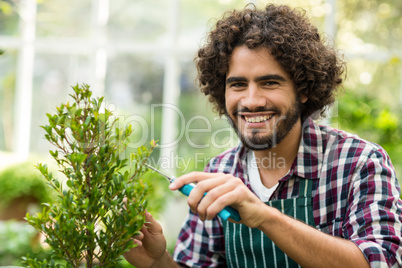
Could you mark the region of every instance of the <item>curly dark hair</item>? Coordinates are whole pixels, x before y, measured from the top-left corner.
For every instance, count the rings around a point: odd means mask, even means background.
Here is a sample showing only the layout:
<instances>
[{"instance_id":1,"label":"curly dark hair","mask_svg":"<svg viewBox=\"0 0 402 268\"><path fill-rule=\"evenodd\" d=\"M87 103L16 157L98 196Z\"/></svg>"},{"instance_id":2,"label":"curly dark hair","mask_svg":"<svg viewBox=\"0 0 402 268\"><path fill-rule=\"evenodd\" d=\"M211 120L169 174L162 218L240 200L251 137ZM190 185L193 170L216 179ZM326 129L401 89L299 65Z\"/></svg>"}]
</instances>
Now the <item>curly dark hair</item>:
<instances>
[{"instance_id":1,"label":"curly dark hair","mask_svg":"<svg viewBox=\"0 0 402 268\"><path fill-rule=\"evenodd\" d=\"M245 45L250 49L261 47L267 47L272 55L281 65L295 83L299 96L303 95L308 97L307 102L303 104L302 115L303 119L318 111L324 116L326 106L334 103L336 90L342 82L342 75L345 69L345 64L333 48L320 38L317 28L310 23L303 10L299 9L292 9L288 6L270 4L263 10L257 10L254 5L247 5L245 9L240 11L236 10L225 13L222 19L217 22L215 27L209 34L206 45L199 49L198 54L195 59L198 71L198 81L202 91L205 95L209 95L209 99L215 106L217 112L221 115L226 113L225 102L225 80L231 55L235 47Z\"/></svg>"}]
</instances>

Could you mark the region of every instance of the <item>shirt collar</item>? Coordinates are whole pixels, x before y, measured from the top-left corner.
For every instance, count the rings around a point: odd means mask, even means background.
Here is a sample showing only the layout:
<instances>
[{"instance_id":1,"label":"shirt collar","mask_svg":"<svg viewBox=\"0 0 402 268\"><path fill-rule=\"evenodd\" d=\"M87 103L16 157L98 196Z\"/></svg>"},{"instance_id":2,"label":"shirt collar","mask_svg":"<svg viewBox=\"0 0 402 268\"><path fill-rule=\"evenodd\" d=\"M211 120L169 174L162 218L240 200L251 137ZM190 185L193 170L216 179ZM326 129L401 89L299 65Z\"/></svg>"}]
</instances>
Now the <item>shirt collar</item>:
<instances>
[{"instance_id":1,"label":"shirt collar","mask_svg":"<svg viewBox=\"0 0 402 268\"><path fill-rule=\"evenodd\" d=\"M298 153L293 163L291 170L296 175L308 179L318 179L320 176L320 172L322 164L323 154L323 140L321 130L319 125L314 122L311 118L307 118L304 122L302 128L302 134L299 146Z\"/></svg>"}]
</instances>

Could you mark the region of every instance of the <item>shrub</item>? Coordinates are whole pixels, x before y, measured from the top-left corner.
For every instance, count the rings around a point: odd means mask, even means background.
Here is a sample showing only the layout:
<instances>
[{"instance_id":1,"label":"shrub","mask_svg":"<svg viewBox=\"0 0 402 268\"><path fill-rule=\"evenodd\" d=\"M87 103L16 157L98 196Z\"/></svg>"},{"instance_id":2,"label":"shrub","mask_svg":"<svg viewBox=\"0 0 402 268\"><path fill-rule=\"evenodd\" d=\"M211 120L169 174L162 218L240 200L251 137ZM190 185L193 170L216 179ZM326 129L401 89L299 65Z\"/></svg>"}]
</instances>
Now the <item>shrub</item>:
<instances>
[{"instance_id":1,"label":"shrub","mask_svg":"<svg viewBox=\"0 0 402 268\"><path fill-rule=\"evenodd\" d=\"M74 100L73 104L67 103L55 108L58 112L53 115L47 114L49 124L42 127L46 131L45 138L57 148L49 152L55 160L61 172L66 177L64 182L59 181L48 169L47 164L39 164L37 167L48 182L57 192L57 198L54 203L45 205L42 212L32 216L27 214L26 218L30 224L45 235L47 243L53 248L52 259L40 261L28 257L24 259L24 264L33 267L77 267L84 261L87 267L117 267L120 256L132 246L131 239L139 230L144 223L145 218L147 185L140 179L147 168L142 165L148 158L156 143L151 142L151 148L140 147L136 152L130 155L130 164L126 158L121 157L127 147L132 130L130 125L120 128L117 119L113 119L112 113L102 106L103 98L91 98L92 93L88 85L78 86L73 87L74 93L70 95ZM63 259L65 263L56 263L53 259Z\"/></svg>"}]
</instances>

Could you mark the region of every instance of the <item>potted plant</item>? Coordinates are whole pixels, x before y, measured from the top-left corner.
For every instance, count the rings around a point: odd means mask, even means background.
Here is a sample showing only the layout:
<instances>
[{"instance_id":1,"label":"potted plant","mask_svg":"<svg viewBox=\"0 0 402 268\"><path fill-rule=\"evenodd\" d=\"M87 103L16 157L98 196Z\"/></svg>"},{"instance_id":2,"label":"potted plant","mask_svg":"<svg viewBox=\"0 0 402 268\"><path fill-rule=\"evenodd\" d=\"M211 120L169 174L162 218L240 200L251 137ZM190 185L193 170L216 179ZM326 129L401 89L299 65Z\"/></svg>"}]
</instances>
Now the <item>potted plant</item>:
<instances>
[{"instance_id":1,"label":"potted plant","mask_svg":"<svg viewBox=\"0 0 402 268\"><path fill-rule=\"evenodd\" d=\"M63 104L56 108L56 114L52 115L47 113L49 124L42 127L46 131L45 138L57 148L50 152L64 177L65 181L59 181L48 169L47 164L38 164L37 167L51 186L57 193L57 197L54 203L44 205L43 211L34 215L26 214L27 221L45 236L45 240L52 248L52 258L48 260L37 260L29 257L24 258L24 264L31 267L78 267L84 263L88 267L117 267L120 256L130 248L134 246L130 241L143 225L145 220L147 185L140 179L146 170L144 165L156 144L152 141L149 149L143 146L130 155L130 162L122 156L129 143L129 138L132 132L131 125L120 128L119 122L108 109L103 107L103 98L91 98L92 93L87 85L77 85L73 87L74 93L70 95L74 102ZM63 262L56 262L57 258Z\"/></svg>"},{"instance_id":2,"label":"potted plant","mask_svg":"<svg viewBox=\"0 0 402 268\"><path fill-rule=\"evenodd\" d=\"M52 194L50 189L38 171L36 170L31 162L23 162L8 167L0 172L0 220L9 220L13 219L19 221L23 221L26 214L29 210L33 211L38 209L41 203L48 202L52 199L51 194Z\"/></svg>"}]
</instances>

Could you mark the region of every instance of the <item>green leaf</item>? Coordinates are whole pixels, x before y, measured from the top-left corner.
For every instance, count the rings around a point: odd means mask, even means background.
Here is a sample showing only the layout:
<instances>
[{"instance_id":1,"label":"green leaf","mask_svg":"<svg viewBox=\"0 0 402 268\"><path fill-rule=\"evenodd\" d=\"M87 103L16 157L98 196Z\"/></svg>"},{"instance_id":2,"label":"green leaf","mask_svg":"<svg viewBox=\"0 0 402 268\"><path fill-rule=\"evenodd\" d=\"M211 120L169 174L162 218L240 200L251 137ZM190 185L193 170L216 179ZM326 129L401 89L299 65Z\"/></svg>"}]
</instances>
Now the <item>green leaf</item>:
<instances>
[{"instance_id":1,"label":"green leaf","mask_svg":"<svg viewBox=\"0 0 402 268\"><path fill-rule=\"evenodd\" d=\"M49 150L49 153L55 158L57 158L58 154L58 153L57 149L56 151Z\"/></svg>"},{"instance_id":2,"label":"green leaf","mask_svg":"<svg viewBox=\"0 0 402 268\"><path fill-rule=\"evenodd\" d=\"M67 184L68 187L72 188L73 186L73 184L71 180L67 180L66 184Z\"/></svg>"},{"instance_id":3,"label":"green leaf","mask_svg":"<svg viewBox=\"0 0 402 268\"><path fill-rule=\"evenodd\" d=\"M103 113L99 114L98 115L99 120L101 123L105 123L107 119L106 115Z\"/></svg>"}]
</instances>

